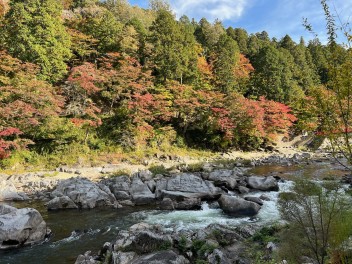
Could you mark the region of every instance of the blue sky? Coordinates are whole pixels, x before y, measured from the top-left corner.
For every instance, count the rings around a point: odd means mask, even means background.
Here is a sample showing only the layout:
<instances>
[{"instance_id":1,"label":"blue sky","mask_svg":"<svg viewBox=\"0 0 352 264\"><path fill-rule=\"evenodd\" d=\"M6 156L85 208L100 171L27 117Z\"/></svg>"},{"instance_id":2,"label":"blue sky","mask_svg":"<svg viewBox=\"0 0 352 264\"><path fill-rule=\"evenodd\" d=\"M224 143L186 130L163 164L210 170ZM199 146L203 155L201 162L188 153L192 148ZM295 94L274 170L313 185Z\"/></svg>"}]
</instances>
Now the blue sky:
<instances>
[{"instance_id":1,"label":"blue sky","mask_svg":"<svg viewBox=\"0 0 352 264\"><path fill-rule=\"evenodd\" d=\"M303 36L306 40L314 38L311 34L306 31L302 25L303 18L307 18L320 38L325 42L325 27L324 14L320 4L320 0L169 0L173 10L178 17L185 14L191 18L199 19L205 16L210 22L217 18L224 22L224 26L240 27L245 29L250 33L260 32L264 30L268 32L271 37L275 37L281 39L285 34L289 34L295 41L299 41L300 36ZM343 21L352 20L352 0L327 0L333 13L337 12ZM148 0L129 0L130 4L142 6L146 8L148 5Z\"/></svg>"}]
</instances>

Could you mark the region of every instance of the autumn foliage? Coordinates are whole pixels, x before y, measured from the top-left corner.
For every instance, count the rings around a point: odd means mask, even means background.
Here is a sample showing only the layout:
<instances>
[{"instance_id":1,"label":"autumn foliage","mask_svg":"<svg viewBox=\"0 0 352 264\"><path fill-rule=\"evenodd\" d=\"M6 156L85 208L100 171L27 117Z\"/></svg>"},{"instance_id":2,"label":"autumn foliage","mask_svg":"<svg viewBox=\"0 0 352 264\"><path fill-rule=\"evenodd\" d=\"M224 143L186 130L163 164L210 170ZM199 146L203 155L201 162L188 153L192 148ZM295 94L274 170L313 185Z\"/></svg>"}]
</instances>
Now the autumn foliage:
<instances>
[{"instance_id":1,"label":"autumn foliage","mask_svg":"<svg viewBox=\"0 0 352 264\"><path fill-rule=\"evenodd\" d=\"M45 17L45 23L58 25L49 32L55 37L49 41L39 31L34 34L24 30L17 36L27 38L27 34L31 34L31 41L23 44L23 49L18 51L11 40L17 40L8 27L3 26L3 22L17 21L12 12L17 9L27 15L23 17L25 28L34 20L34 10L22 10L20 1L15 1L8 6L8 1L0 1L0 13L6 15L0 18L0 31L6 39L0 46L0 159L7 158L13 150L27 147L30 151L48 154L69 151L72 145L84 146L85 151L118 148L129 150L153 148L188 147L222 150L232 147L242 149L255 149L277 139L277 135L287 135L294 124L298 124L300 128L311 126L311 131L316 128L316 114L308 109L313 103L308 95L301 97L301 101L293 106L293 110L286 104L273 101L269 93L255 93L257 87L253 80L267 69L266 65L258 65L259 60L255 55L269 44L255 36L257 43L244 39L238 39L240 31L227 32L219 21L212 24L205 20L195 23L185 18L178 21L167 10L149 11L136 8L129 9L129 5L114 6L115 1L62 1L64 9L54 1L48 1L48 6L40 5L35 23L43 18L42 13L54 11L63 19L53 21L49 16ZM287 80L275 71L270 73L275 80ZM63 49L51 50L51 40ZM282 59L283 54L275 54L279 57L272 58L269 53L267 60ZM272 82L257 82L269 84L263 91L270 90ZM37 6L37 2L29 0L31 4ZM20 56L25 51L26 59ZM290 80L298 76L288 76ZM284 87L274 86L279 90ZM39 53L28 51L33 49Z\"/></svg>"},{"instance_id":2,"label":"autumn foliage","mask_svg":"<svg viewBox=\"0 0 352 264\"><path fill-rule=\"evenodd\" d=\"M65 118L71 121L74 126L86 132L85 144L89 136L98 126L109 127L103 120L109 120L119 113L125 113L123 117L126 128L119 128L119 136L124 135L131 139L130 147L139 146L147 146L160 137L160 131L173 131L191 143L216 149L230 146L243 147L250 138L255 138L259 142L274 140L277 134L285 134L296 120L289 107L283 104L261 98L257 101L248 99L237 93L226 94L214 89L201 89L171 81L167 82L164 86L154 86L152 72L146 69L134 58L117 53L110 53L100 58L97 65L88 62L72 67L65 82L60 88L56 88L47 83L36 78L38 69L35 65L21 62L2 51L0 55L0 70L1 74L0 85L0 108L1 126L5 128L0 134L1 142L1 158L7 157L11 151L19 147L14 139L19 137L35 141L34 132L35 128L47 123L46 119ZM211 76L211 67L205 65L204 74ZM249 71L242 69L243 75L239 74L240 78L247 75ZM199 138L194 138L194 134L200 134ZM248 65L246 59L244 65Z\"/></svg>"},{"instance_id":3,"label":"autumn foliage","mask_svg":"<svg viewBox=\"0 0 352 264\"><path fill-rule=\"evenodd\" d=\"M8 127L10 128L6 128L1 131L0 132L0 159L2 159L7 158L10 154L11 151L20 147L19 145L13 138L23 133L18 129L16 128Z\"/></svg>"}]
</instances>

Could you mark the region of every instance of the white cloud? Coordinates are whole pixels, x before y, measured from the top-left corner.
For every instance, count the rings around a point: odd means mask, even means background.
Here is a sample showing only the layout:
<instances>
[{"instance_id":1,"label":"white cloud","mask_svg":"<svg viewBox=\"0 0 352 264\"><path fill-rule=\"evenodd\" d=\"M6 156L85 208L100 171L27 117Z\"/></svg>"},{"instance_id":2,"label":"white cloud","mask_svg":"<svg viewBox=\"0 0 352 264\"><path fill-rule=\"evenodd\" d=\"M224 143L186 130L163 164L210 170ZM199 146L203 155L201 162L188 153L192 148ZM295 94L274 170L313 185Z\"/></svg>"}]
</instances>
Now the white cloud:
<instances>
[{"instance_id":1,"label":"white cloud","mask_svg":"<svg viewBox=\"0 0 352 264\"><path fill-rule=\"evenodd\" d=\"M187 15L191 18L201 19L199 18L205 17L209 20L213 21L215 19L235 21L243 15L245 9L248 5L250 0L172 0L171 4L178 17L183 15Z\"/></svg>"}]
</instances>

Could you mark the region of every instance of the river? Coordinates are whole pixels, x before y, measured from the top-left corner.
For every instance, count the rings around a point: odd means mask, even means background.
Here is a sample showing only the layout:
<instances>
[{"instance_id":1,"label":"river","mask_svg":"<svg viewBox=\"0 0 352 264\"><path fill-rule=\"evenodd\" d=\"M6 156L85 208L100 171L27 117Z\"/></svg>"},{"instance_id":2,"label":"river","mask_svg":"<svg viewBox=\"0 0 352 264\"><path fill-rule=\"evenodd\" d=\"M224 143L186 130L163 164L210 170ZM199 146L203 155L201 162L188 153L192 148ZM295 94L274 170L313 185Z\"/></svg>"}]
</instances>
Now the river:
<instances>
[{"instance_id":1,"label":"river","mask_svg":"<svg viewBox=\"0 0 352 264\"><path fill-rule=\"evenodd\" d=\"M256 223L262 225L271 224L281 220L277 206L278 192L256 192L249 195L258 197L264 193L271 201L265 201L258 215L254 218L235 218L225 215L221 209L214 208L211 204L204 203L201 210L187 211L174 211L170 212L154 210L150 207L136 207L117 209L72 210L60 211L47 211L45 206L40 202L8 203L16 207L31 207L36 209L40 212L54 234L49 241L41 244L14 250L0 251L0 263L9 264L19 263L24 264L57 264L74 263L78 255L90 250L96 253L105 242L113 240L121 229L126 229L136 223L143 221L152 224L158 224L178 230L185 229L196 229L203 228L212 223L216 223L235 226ZM294 186L291 180L300 177L312 177L319 180L339 176L347 173L337 165L333 166L325 163L310 165L300 165L287 167L279 166L262 166L254 168L251 172L257 175L278 175L286 180L279 183L280 192L288 191Z\"/></svg>"}]
</instances>

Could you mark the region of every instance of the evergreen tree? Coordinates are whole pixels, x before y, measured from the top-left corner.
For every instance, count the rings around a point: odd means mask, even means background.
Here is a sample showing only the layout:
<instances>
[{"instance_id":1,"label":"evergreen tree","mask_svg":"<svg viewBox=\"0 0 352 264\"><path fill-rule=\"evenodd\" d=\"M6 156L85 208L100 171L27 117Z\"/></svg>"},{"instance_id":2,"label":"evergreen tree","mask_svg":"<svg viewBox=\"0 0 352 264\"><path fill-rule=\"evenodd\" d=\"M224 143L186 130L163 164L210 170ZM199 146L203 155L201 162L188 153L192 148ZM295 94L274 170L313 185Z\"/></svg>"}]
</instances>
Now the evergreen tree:
<instances>
[{"instance_id":1,"label":"evergreen tree","mask_svg":"<svg viewBox=\"0 0 352 264\"><path fill-rule=\"evenodd\" d=\"M168 78L173 79L182 76L182 60L181 58L182 44L180 41L181 37L181 33L177 23L172 14L165 10L159 10L158 15L156 19L151 28L151 43L154 45L152 54L152 58L155 65L156 74L165 82Z\"/></svg>"},{"instance_id":2,"label":"evergreen tree","mask_svg":"<svg viewBox=\"0 0 352 264\"><path fill-rule=\"evenodd\" d=\"M322 45L318 39L314 39L314 40L309 42L308 47L308 49L311 55L313 64L320 78L320 82L325 85L328 81L328 62L327 58L328 54L328 49L324 46Z\"/></svg>"},{"instance_id":3,"label":"evergreen tree","mask_svg":"<svg viewBox=\"0 0 352 264\"><path fill-rule=\"evenodd\" d=\"M250 90L248 95L264 96L268 99L283 102L288 102L291 88L296 85L293 81L293 75L294 63L293 58L286 49L279 50L272 46L265 46L259 50L252 63L255 69L254 75L252 77Z\"/></svg>"},{"instance_id":4,"label":"evergreen tree","mask_svg":"<svg viewBox=\"0 0 352 264\"><path fill-rule=\"evenodd\" d=\"M71 55L70 48L71 43L69 34L66 31L61 18L62 8L60 1L54 0L12 0L10 11L6 14L4 24L5 46L9 53L21 60L38 64L41 68L41 75L43 79L55 82L59 80L66 73L67 69L65 61L69 59Z\"/></svg>"},{"instance_id":5,"label":"evergreen tree","mask_svg":"<svg viewBox=\"0 0 352 264\"><path fill-rule=\"evenodd\" d=\"M237 43L241 53L247 55L248 53L248 34L245 29L239 28L235 28L229 27L226 31L229 36L234 39Z\"/></svg>"},{"instance_id":6,"label":"evergreen tree","mask_svg":"<svg viewBox=\"0 0 352 264\"><path fill-rule=\"evenodd\" d=\"M202 46L205 51L208 55L215 49L221 35L226 34L226 32L221 22L222 21L217 20L212 24L208 22L204 17L200 21L195 33L197 40Z\"/></svg>"},{"instance_id":7,"label":"evergreen tree","mask_svg":"<svg viewBox=\"0 0 352 264\"><path fill-rule=\"evenodd\" d=\"M306 91L310 88L319 83L319 78L316 72L310 55L308 51L307 53L307 48L305 47L303 39L300 42L300 44L295 46L291 51L291 53L294 59L295 65L294 77L297 81L298 85L305 91Z\"/></svg>"},{"instance_id":8,"label":"evergreen tree","mask_svg":"<svg viewBox=\"0 0 352 264\"><path fill-rule=\"evenodd\" d=\"M197 43L194 34L195 28L193 24L192 24L187 16L182 16L179 21L179 25L181 33L182 52L181 56L182 60L182 66L183 66L181 78L181 83L191 83L196 78L197 72L197 64L198 56L196 47Z\"/></svg>"},{"instance_id":9,"label":"evergreen tree","mask_svg":"<svg viewBox=\"0 0 352 264\"><path fill-rule=\"evenodd\" d=\"M289 35L285 35L281 40L279 44L280 46L281 47L290 51L291 52L293 51L296 45L296 44Z\"/></svg>"},{"instance_id":10,"label":"evergreen tree","mask_svg":"<svg viewBox=\"0 0 352 264\"><path fill-rule=\"evenodd\" d=\"M103 9L97 12L87 13L80 22L77 28L84 33L90 35L99 40L98 47L98 51L104 53L118 51L119 47L119 41L122 31L123 26L115 17L111 11Z\"/></svg>"},{"instance_id":11,"label":"evergreen tree","mask_svg":"<svg viewBox=\"0 0 352 264\"><path fill-rule=\"evenodd\" d=\"M239 49L237 43L230 37L225 34L223 34L220 38L217 44L216 51L216 59L214 63L214 72L216 80L216 84L221 91L226 92L230 92L237 89L236 88L235 76L234 73L236 64L239 59Z\"/></svg>"}]
</instances>

